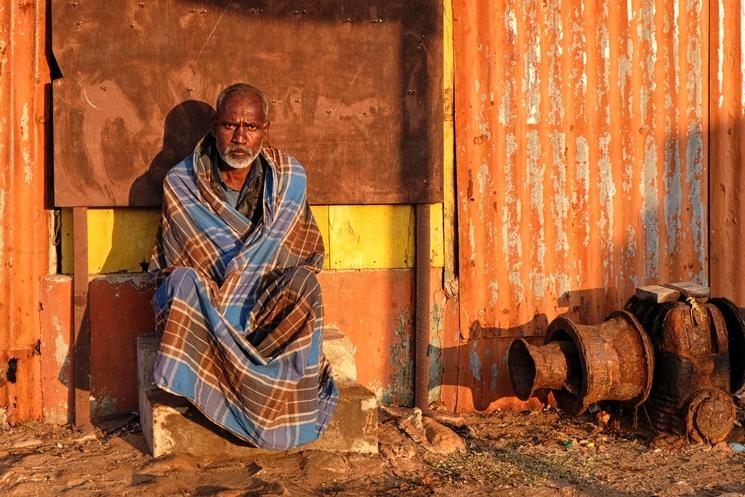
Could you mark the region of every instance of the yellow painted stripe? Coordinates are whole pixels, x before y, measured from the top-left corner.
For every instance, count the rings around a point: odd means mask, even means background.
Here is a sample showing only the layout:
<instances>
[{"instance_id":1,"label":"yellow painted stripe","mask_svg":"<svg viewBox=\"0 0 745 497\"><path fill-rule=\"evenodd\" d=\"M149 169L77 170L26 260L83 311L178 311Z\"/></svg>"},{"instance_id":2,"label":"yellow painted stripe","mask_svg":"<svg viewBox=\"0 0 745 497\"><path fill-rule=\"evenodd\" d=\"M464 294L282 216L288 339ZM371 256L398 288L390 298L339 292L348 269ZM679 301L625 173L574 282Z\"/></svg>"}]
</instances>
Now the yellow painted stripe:
<instances>
[{"instance_id":1,"label":"yellow painted stripe","mask_svg":"<svg viewBox=\"0 0 745 497\"><path fill-rule=\"evenodd\" d=\"M455 215L456 211L455 198L455 187L454 158L455 154L454 137L454 115L453 111L454 89L453 13L451 0L443 0L443 78L444 98L443 143L444 150L443 159L443 193L443 243L444 253L445 283L453 293L457 293L456 270L456 238Z\"/></svg>"},{"instance_id":2,"label":"yellow painted stripe","mask_svg":"<svg viewBox=\"0 0 745 497\"><path fill-rule=\"evenodd\" d=\"M331 258L330 269L401 268L411 268L414 264L414 218L412 206L407 205L358 205L354 206L329 206L329 218Z\"/></svg>"},{"instance_id":3,"label":"yellow painted stripe","mask_svg":"<svg viewBox=\"0 0 745 497\"><path fill-rule=\"evenodd\" d=\"M160 218L160 209L119 209L88 209L88 245L89 273L142 272L142 264L148 262ZM68 274L72 273L72 255L73 251L72 234L72 209L62 209L61 241L62 245L62 272Z\"/></svg>"},{"instance_id":4,"label":"yellow painted stripe","mask_svg":"<svg viewBox=\"0 0 745 497\"><path fill-rule=\"evenodd\" d=\"M326 248L325 268L333 269L411 268L414 263L414 221L413 208L407 205L399 206L376 205L372 206L312 206L312 210L323 237ZM160 209L144 209L119 208L115 209L88 209L89 255L89 273L137 272L142 270L141 264L148 262L160 217ZM431 225L432 265L438 267L443 266L442 219L442 204L434 204L431 209ZM62 273L72 274L72 220L71 209L62 209Z\"/></svg>"}]
</instances>

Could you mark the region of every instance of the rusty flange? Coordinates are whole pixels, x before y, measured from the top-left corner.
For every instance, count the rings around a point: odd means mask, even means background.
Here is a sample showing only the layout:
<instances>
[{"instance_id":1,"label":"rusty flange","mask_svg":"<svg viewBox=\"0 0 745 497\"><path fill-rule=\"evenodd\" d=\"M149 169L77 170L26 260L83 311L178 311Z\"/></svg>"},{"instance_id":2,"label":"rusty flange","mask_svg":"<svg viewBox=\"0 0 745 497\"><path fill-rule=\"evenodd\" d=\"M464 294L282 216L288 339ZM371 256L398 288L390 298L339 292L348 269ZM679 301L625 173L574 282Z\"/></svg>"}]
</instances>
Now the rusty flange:
<instances>
[{"instance_id":1,"label":"rusty flange","mask_svg":"<svg viewBox=\"0 0 745 497\"><path fill-rule=\"evenodd\" d=\"M548 326L546 343L570 339L576 345L580 364L580 377L582 381L576 395L567 390L556 391L555 394L560 407L570 413L581 415L591 404L602 401L619 401L626 402L636 407L646 400L651 389L654 366L654 350L647 334L633 315L626 311L616 311L609 315L607 320L596 326L579 325L564 317L557 318Z\"/></svg>"},{"instance_id":2,"label":"rusty flange","mask_svg":"<svg viewBox=\"0 0 745 497\"><path fill-rule=\"evenodd\" d=\"M732 429L736 420L736 410L734 402L729 394L719 389L713 388L704 388L694 393L688 403L686 411L686 433L691 440L697 442L704 442L714 444L724 440Z\"/></svg>"}]
</instances>

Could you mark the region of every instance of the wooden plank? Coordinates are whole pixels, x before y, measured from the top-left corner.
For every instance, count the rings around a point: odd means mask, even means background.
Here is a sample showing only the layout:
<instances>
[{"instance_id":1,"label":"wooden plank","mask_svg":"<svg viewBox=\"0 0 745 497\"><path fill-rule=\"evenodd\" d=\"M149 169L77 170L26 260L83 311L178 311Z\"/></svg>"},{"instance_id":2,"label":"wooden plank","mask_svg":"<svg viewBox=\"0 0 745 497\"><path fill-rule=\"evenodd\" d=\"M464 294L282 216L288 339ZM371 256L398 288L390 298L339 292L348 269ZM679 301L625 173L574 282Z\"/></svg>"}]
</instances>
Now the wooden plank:
<instances>
[{"instance_id":1,"label":"wooden plank","mask_svg":"<svg viewBox=\"0 0 745 497\"><path fill-rule=\"evenodd\" d=\"M635 296L642 300L658 303L676 302L680 297L681 293L677 288L684 290L691 296L698 299L705 299L710 297L710 288L693 282L677 282L664 285L656 284L637 287L635 291Z\"/></svg>"},{"instance_id":2,"label":"wooden plank","mask_svg":"<svg viewBox=\"0 0 745 497\"><path fill-rule=\"evenodd\" d=\"M73 212L73 241L74 245L73 268L73 300L74 336L72 341L73 347L73 352L70 356L74 363L72 367L74 374L74 412L75 426L79 428L87 427L90 423L90 329L88 317L88 262L87 207L74 207Z\"/></svg>"}]
</instances>

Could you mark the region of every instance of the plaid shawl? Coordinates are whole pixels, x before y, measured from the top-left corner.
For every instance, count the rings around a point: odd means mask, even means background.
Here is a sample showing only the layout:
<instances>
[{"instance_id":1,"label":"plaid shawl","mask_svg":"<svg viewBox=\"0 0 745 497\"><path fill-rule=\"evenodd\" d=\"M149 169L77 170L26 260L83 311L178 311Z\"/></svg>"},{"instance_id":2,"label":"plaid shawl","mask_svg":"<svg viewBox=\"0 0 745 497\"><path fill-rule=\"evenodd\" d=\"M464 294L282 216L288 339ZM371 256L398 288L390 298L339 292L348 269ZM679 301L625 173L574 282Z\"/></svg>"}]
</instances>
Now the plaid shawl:
<instances>
[{"instance_id":1,"label":"plaid shawl","mask_svg":"<svg viewBox=\"0 0 745 497\"><path fill-rule=\"evenodd\" d=\"M214 140L209 134L196 146L194 154L172 168L165 179L162 219L149 267L160 285L153 298L157 330L162 336L152 380L161 388L189 399L209 419L242 439L262 448L286 449L317 440L329 422L339 395L321 348L323 315L320 289L315 274L323 267L323 241L306 200L306 179L303 167L293 158L265 145L260 157L268 165L264 183L263 220L255 225L223 200L212 186Z\"/></svg>"}]
</instances>

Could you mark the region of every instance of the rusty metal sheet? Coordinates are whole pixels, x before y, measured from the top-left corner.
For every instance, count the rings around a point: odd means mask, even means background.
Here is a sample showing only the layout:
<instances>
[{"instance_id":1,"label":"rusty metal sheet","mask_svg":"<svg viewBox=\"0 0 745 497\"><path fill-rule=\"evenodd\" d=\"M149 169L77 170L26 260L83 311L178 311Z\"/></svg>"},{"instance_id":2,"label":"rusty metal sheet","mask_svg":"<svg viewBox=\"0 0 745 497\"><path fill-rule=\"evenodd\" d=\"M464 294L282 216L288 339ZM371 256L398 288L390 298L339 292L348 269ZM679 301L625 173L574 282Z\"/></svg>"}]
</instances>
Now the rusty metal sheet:
<instances>
[{"instance_id":1,"label":"rusty metal sheet","mask_svg":"<svg viewBox=\"0 0 745 497\"><path fill-rule=\"evenodd\" d=\"M745 173L743 155L745 148L745 93L743 86L745 79L745 66L742 55L745 44L743 33L745 12L739 0L712 0L710 6L711 17L710 108L710 136L711 142L710 171L710 216L711 220L710 243L712 247L710 265L712 294L732 299L740 306L745 305L745 261L742 256L742 248L745 243L745 233L742 228L742 222L745 218Z\"/></svg>"},{"instance_id":2,"label":"rusty metal sheet","mask_svg":"<svg viewBox=\"0 0 745 497\"><path fill-rule=\"evenodd\" d=\"M45 26L46 14L45 1L5 2L0 6L0 220L0 376L0 421L16 422L41 418L42 412L40 361L40 335L39 300L41 278L49 272L49 217L45 208L45 192L47 157L45 150L48 136L45 122L49 122L48 91L50 76L45 57L46 35Z\"/></svg>"},{"instance_id":3,"label":"rusty metal sheet","mask_svg":"<svg viewBox=\"0 0 745 497\"><path fill-rule=\"evenodd\" d=\"M484 360L487 354L501 352L509 341L502 337L543 335L546 323L561 314L584 324L596 324L633 294L634 286L659 281L708 282L707 212L708 100L708 2L648 0L588 2L564 0L454 1L456 167L459 234L460 330L469 351L460 370L469 370L469 358ZM497 379L508 375L503 361L493 373ZM487 405L487 393L480 393L479 406ZM492 398L506 393L492 387ZM459 409L470 409L467 398Z\"/></svg>"},{"instance_id":4,"label":"rusty metal sheet","mask_svg":"<svg viewBox=\"0 0 745 497\"><path fill-rule=\"evenodd\" d=\"M63 76L54 87L55 203L59 206L159 205L162 179L167 169L189 153L198 137L209 129L211 107L219 90L235 81L245 81L264 89L272 103L270 142L297 157L308 168L310 201L325 204L417 203L442 201L442 2L427 0L383 2L333 2L329 0L220 2L205 0L130 1L53 0L53 50Z\"/></svg>"}]
</instances>

